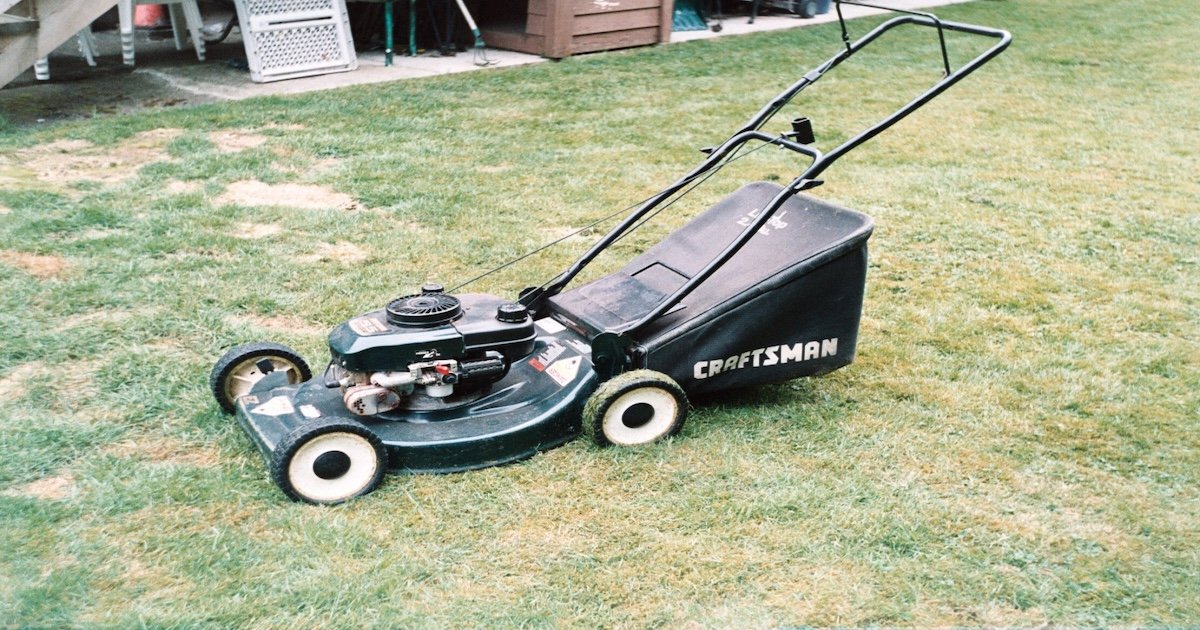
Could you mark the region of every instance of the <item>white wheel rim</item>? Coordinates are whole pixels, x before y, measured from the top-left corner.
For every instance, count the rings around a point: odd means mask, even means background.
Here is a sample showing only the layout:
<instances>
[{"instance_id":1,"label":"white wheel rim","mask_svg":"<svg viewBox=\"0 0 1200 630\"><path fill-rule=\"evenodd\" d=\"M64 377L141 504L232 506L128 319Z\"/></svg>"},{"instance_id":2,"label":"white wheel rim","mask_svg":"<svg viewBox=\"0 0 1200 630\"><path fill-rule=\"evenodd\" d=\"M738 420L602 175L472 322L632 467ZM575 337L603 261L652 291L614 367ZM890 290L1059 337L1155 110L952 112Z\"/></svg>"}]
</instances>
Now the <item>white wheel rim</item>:
<instances>
[{"instance_id":1,"label":"white wheel rim","mask_svg":"<svg viewBox=\"0 0 1200 630\"><path fill-rule=\"evenodd\" d=\"M251 388L259 381L267 375L258 368L257 362L268 359L275 371L287 372L289 385L300 382L300 370L294 363L280 357L268 356L251 357L238 364L229 374L225 382L225 390L229 400L234 401L250 392Z\"/></svg>"},{"instance_id":2,"label":"white wheel rim","mask_svg":"<svg viewBox=\"0 0 1200 630\"><path fill-rule=\"evenodd\" d=\"M366 438L352 433L342 432L330 432L310 439L297 450L288 465L288 479L296 493L313 502L334 502L353 497L365 489L375 477L379 464L374 447ZM342 453L349 459L349 465L345 472L332 478L323 478L316 470L317 459L328 454L336 458L336 453Z\"/></svg>"},{"instance_id":3,"label":"white wheel rim","mask_svg":"<svg viewBox=\"0 0 1200 630\"><path fill-rule=\"evenodd\" d=\"M674 425L679 412L679 404L675 397L665 390L654 387L642 387L622 394L611 404L605 413L602 422L602 431L609 441L616 445L629 446L650 443L665 436ZM640 421L642 415L652 411L651 417L644 422Z\"/></svg>"}]
</instances>

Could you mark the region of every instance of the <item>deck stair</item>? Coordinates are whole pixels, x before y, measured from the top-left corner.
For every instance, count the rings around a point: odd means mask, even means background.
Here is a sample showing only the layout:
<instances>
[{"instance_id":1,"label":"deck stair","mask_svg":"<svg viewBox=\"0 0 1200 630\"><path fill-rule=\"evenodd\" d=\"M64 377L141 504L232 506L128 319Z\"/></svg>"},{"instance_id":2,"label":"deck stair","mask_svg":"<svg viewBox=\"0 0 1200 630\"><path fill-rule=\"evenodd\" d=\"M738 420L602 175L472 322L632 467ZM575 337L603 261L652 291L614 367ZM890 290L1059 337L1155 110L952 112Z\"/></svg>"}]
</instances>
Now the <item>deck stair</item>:
<instances>
[{"instance_id":1,"label":"deck stair","mask_svg":"<svg viewBox=\"0 0 1200 630\"><path fill-rule=\"evenodd\" d=\"M74 36L82 29L116 4L115 0L0 0L0 88L5 85Z\"/></svg>"}]
</instances>

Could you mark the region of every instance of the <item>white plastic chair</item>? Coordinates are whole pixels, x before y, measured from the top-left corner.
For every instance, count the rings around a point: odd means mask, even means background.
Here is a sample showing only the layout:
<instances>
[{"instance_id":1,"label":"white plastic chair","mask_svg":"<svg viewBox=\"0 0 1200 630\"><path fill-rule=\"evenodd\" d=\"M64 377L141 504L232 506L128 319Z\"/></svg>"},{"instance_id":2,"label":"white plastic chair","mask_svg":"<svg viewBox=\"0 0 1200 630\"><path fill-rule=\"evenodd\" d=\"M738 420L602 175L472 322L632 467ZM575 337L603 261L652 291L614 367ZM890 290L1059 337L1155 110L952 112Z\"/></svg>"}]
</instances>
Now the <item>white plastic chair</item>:
<instances>
[{"instance_id":1,"label":"white plastic chair","mask_svg":"<svg viewBox=\"0 0 1200 630\"><path fill-rule=\"evenodd\" d=\"M190 36L199 61L205 61L205 43L201 30L204 25L196 0L119 0L117 4L119 16L123 61L126 65L135 65L134 24L134 6L138 4L166 4L168 8L177 50L184 50L187 34Z\"/></svg>"}]
</instances>

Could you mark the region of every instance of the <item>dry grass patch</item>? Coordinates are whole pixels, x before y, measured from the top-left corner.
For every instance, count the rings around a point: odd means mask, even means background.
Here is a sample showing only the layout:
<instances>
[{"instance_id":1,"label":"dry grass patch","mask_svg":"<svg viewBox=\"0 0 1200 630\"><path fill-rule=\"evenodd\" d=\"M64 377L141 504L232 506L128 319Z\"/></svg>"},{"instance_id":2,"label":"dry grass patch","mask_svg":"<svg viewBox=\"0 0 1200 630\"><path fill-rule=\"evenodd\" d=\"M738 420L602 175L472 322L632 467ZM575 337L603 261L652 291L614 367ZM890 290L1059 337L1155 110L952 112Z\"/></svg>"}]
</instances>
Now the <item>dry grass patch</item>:
<instances>
[{"instance_id":1,"label":"dry grass patch","mask_svg":"<svg viewBox=\"0 0 1200 630\"><path fill-rule=\"evenodd\" d=\"M165 184L164 191L171 195L189 194L197 192L201 190L201 186L200 182L173 180Z\"/></svg>"},{"instance_id":2,"label":"dry grass patch","mask_svg":"<svg viewBox=\"0 0 1200 630\"><path fill-rule=\"evenodd\" d=\"M256 133L237 130L227 130L208 133L209 140L216 146L219 151L227 153L256 148L264 144L269 140L266 136Z\"/></svg>"},{"instance_id":3,"label":"dry grass patch","mask_svg":"<svg viewBox=\"0 0 1200 630\"><path fill-rule=\"evenodd\" d=\"M156 539L164 532L190 533L199 527L209 527L216 521L196 508L176 506L169 509L158 507L145 508L124 517L120 536L114 536L106 532L96 542L108 548L107 572L94 575L93 587L96 597L79 618L83 625L125 625L115 622L111 615L129 605L124 599L130 591L145 593L137 599L137 606L142 610L152 610L166 602L191 601L197 588L196 580L182 574L181 569L163 549ZM196 519L185 528L180 524L188 523L188 519Z\"/></svg>"},{"instance_id":4,"label":"dry grass patch","mask_svg":"<svg viewBox=\"0 0 1200 630\"><path fill-rule=\"evenodd\" d=\"M237 225L237 229L232 235L237 238L251 240L255 240L265 238L276 235L282 232L283 228L276 224L266 224L248 223L244 222Z\"/></svg>"},{"instance_id":5,"label":"dry grass patch","mask_svg":"<svg viewBox=\"0 0 1200 630\"><path fill-rule=\"evenodd\" d=\"M224 192L215 199L218 204L232 204L251 207L278 206L305 209L325 209L356 210L361 209L360 204L350 196L320 186L296 184L283 184L273 185L254 180L245 180L231 183Z\"/></svg>"},{"instance_id":6,"label":"dry grass patch","mask_svg":"<svg viewBox=\"0 0 1200 630\"><path fill-rule=\"evenodd\" d=\"M969 621L986 627L1019 626L1044 628L1049 627L1046 614L1038 607L1023 609L997 602L989 602L961 611Z\"/></svg>"},{"instance_id":7,"label":"dry grass patch","mask_svg":"<svg viewBox=\"0 0 1200 630\"><path fill-rule=\"evenodd\" d=\"M28 185L33 180L57 186L76 181L92 181L110 184L120 183L133 177L141 167L151 163L169 160L165 146L183 132L178 129L158 129L140 133L109 147L102 147L85 140L66 139L15 151L10 157L0 159L0 172L8 174L0 182L0 187L14 180L17 185Z\"/></svg>"},{"instance_id":8,"label":"dry grass patch","mask_svg":"<svg viewBox=\"0 0 1200 630\"><path fill-rule=\"evenodd\" d=\"M34 277L41 279L54 279L63 277L71 267L65 258L55 255L44 255L8 250L0 252L0 262L20 270Z\"/></svg>"},{"instance_id":9,"label":"dry grass patch","mask_svg":"<svg viewBox=\"0 0 1200 630\"><path fill-rule=\"evenodd\" d=\"M61 474L51 477L42 478L5 492L6 496L25 496L48 501L61 500L70 496L75 490L74 477L69 474Z\"/></svg>"},{"instance_id":10,"label":"dry grass patch","mask_svg":"<svg viewBox=\"0 0 1200 630\"><path fill-rule=\"evenodd\" d=\"M54 332L62 332L70 329L97 325L121 323L133 316L135 312L123 310L101 310L62 318Z\"/></svg>"},{"instance_id":11,"label":"dry grass patch","mask_svg":"<svg viewBox=\"0 0 1200 630\"><path fill-rule=\"evenodd\" d=\"M243 325L278 332L285 332L303 335L325 335L328 331L328 327L316 324L291 315L260 316L244 314L226 317L227 322L236 325Z\"/></svg>"},{"instance_id":12,"label":"dry grass patch","mask_svg":"<svg viewBox=\"0 0 1200 630\"><path fill-rule=\"evenodd\" d=\"M279 164L280 171L285 174L303 176L307 178L321 178L332 173L341 166L342 162L334 158L321 158L310 161L299 160L289 163ZM274 154L280 157L289 157L297 153L291 149L282 147L273 149Z\"/></svg>"},{"instance_id":13,"label":"dry grass patch","mask_svg":"<svg viewBox=\"0 0 1200 630\"><path fill-rule=\"evenodd\" d=\"M219 450L207 445L187 444L176 439L163 436L142 435L136 438L108 445L102 449L102 453L121 459L144 461L159 464L172 464L208 468L216 467L220 461Z\"/></svg>"},{"instance_id":14,"label":"dry grass patch","mask_svg":"<svg viewBox=\"0 0 1200 630\"><path fill-rule=\"evenodd\" d=\"M0 401L14 401L22 397L26 390L25 384L27 380L41 373L42 367L36 363L27 363L17 367L4 377L0 377Z\"/></svg>"},{"instance_id":15,"label":"dry grass patch","mask_svg":"<svg viewBox=\"0 0 1200 630\"><path fill-rule=\"evenodd\" d=\"M124 231L123 230L110 228L89 228L75 236L65 239L66 242L76 243L97 240L120 234Z\"/></svg>"},{"instance_id":16,"label":"dry grass patch","mask_svg":"<svg viewBox=\"0 0 1200 630\"><path fill-rule=\"evenodd\" d=\"M542 237L547 243L561 240L561 242L568 243L574 243L585 242L590 243L594 240L593 235L593 230L585 230L576 234L579 228L567 226L562 227L548 227L540 230Z\"/></svg>"},{"instance_id":17,"label":"dry grass patch","mask_svg":"<svg viewBox=\"0 0 1200 630\"><path fill-rule=\"evenodd\" d=\"M18 189L47 188L46 184L40 181L34 171L20 164L16 157L0 155L0 190L7 189Z\"/></svg>"},{"instance_id":18,"label":"dry grass patch","mask_svg":"<svg viewBox=\"0 0 1200 630\"><path fill-rule=\"evenodd\" d=\"M58 387L70 392L76 397L85 397L90 394L94 393L95 377L102 364L100 360L93 359L89 360L76 360L69 363L53 366L49 369L54 375L54 381Z\"/></svg>"},{"instance_id":19,"label":"dry grass patch","mask_svg":"<svg viewBox=\"0 0 1200 630\"><path fill-rule=\"evenodd\" d=\"M357 264L365 261L371 256L368 252L358 245L344 241L336 243L321 243L317 245L317 249L314 253L296 257L298 261L309 264L323 262L332 262L348 264Z\"/></svg>"}]
</instances>

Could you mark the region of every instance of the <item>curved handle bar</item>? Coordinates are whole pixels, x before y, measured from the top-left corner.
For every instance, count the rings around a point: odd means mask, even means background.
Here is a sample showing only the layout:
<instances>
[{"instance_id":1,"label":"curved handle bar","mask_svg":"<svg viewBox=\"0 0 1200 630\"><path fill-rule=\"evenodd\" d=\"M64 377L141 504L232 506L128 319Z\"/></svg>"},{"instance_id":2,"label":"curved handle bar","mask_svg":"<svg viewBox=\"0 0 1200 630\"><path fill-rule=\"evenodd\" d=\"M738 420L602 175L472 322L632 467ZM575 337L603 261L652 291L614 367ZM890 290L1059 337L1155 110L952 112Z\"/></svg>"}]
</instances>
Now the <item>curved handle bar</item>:
<instances>
[{"instance_id":1,"label":"curved handle bar","mask_svg":"<svg viewBox=\"0 0 1200 630\"><path fill-rule=\"evenodd\" d=\"M630 334L667 312L735 255L790 197L819 183L815 178L845 154L889 128L1001 53L1011 42L1011 34L1004 30L969 24L943 21L929 14L903 12L907 14L884 22L854 42L847 41L845 49L805 75L766 105L697 167L670 186L648 200L590 248L570 267L540 289L523 295L521 301L534 308L559 292L605 249L623 236L658 205L718 165L746 143L753 140L774 144L811 157L813 162L774 198L715 258L657 306L640 319L609 332ZM907 24L937 28L948 73L930 88L879 122L824 154L814 148L758 130L802 91L824 75L892 29ZM998 42L956 70L950 72L943 34L946 30L999 39ZM840 20L840 4L853 4L877 8L886 8L850 0L837 0Z\"/></svg>"}]
</instances>

